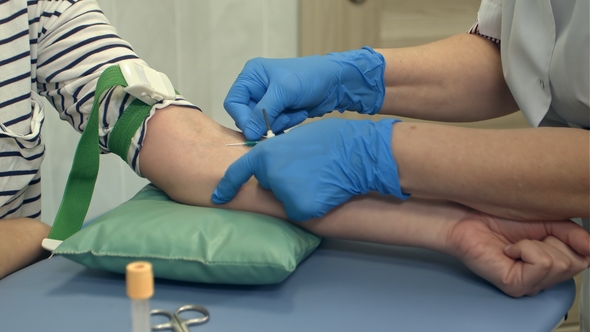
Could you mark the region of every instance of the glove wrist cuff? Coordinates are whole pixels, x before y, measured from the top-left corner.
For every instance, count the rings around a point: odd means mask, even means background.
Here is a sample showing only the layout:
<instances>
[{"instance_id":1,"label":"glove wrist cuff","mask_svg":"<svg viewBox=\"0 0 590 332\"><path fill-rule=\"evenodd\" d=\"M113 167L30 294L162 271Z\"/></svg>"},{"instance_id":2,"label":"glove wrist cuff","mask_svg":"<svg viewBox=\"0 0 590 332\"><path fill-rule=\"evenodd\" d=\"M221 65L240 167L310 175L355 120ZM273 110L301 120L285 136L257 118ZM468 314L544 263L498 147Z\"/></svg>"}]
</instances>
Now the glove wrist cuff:
<instances>
[{"instance_id":1,"label":"glove wrist cuff","mask_svg":"<svg viewBox=\"0 0 590 332\"><path fill-rule=\"evenodd\" d=\"M383 104L385 95L385 86L384 79L385 61L383 57L380 53L375 52L372 48L366 46L361 49L339 53L346 59L339 60L342 70L342 74L340 78L340 85L337 109L341 112L346 110L355 111L361 114L375 114L380 110Z\"/></svg>"},{"instance_id":2,"label":"glove wrist cuff","mask_svg":"<svg viewBox=\"0 0 590 332\"><path fill-rule=\"evenodd\" d=\"M374 147L373 151L374 153L375 167L367 172L372 172L372 181L368 182L371 190L379 192L384 195L391 195L403 200L407 199L410 195L403 192L400 184L397 164L393 156L391 148L391 140L393 127L394 123L402 121L397 119L384 119L375 123L376 129L376 133L375 138L372 143Z\"/></svg>"}]
</instances>

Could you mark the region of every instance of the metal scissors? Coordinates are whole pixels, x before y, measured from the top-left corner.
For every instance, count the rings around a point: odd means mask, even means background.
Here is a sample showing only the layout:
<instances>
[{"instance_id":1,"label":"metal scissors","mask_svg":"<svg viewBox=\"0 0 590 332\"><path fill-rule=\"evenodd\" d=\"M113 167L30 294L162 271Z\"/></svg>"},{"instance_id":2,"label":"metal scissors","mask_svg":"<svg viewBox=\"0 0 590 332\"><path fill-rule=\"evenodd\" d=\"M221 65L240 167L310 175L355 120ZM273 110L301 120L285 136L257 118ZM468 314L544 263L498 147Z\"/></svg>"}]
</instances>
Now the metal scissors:
<instances>
[{"instance_id":1,"label":"metal scissors","mask_svg":"<svg viewBox=\"0 0 590 332\"><path fill-rule=\"evenodd\" d=\"M189 327L187 326L201 324L207 322L210 317L208 310L203 307L196 305L185 305L178 308L174 313L164 310L156 309L151 311L149 315L159 315L166 316L170 319L169 322L152 326L152 330L171 330L175 332L190 332ZM180 318L180 313L187 311L192 311L202 313L204 317L186 319Z\"/></svg>"}]
</instances>

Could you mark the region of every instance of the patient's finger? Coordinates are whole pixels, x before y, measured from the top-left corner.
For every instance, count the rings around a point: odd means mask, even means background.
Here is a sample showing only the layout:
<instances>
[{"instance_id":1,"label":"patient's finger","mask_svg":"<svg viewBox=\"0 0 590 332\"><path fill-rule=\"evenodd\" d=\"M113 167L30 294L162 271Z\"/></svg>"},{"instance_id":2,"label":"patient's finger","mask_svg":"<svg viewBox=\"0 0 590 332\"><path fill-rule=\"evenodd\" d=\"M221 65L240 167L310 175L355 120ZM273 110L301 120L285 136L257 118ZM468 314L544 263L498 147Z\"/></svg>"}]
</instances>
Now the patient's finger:
<instances>
[{"instance_id":1,"label":"patient's finger","mask_svg":"<svg viewBox=\"0 0 590 332\"><path fill-rule=\"evenodd\" d=\"M567 245L558 239L552 236L550 236L543 240L541 246L543 246L544 250L553 257L553 264L550 272L541 282L538 286L539 290L543 290L551 287L558 283L565 281L573 277L588 267L588 261L586 257L580 255Z\"/></svg>"},{"instance_id":2,"label":"patient's finger","mask_svg":"<svg viewBox=\"0 0 590 332\"><path fill-rule=\"evenodd\" d=\"M508 294L517 297L524 295L533 295L536 286L550 273L553 262L553 257L540 247L540 241L534 240L521 240L515 244L505 248L504 253L509 257L513 259L518 260L509 272L509 275L502 279L500 288Z\"/></svg>"},{"instance_id":3,"label":"patient's finger","mask_svg":"<svg viewBox=\"0 0 590 332\"><path fill-rule=\"evenodd\" d=\"M566 280L572 264L572 260L566 253L555 247L546 243L547 239L546 239L538 243L539 247L551 256L551 260L552 262L549 268L549 273L536 285L532 287L527 295L534 295L543 290L551 287L560 282ZM551 237L556 243L561 242L555 238Z\"/></svg>"},{"instance_id":4,"label":"patient's finger","mask_svg":"<svg viewBox=\"0 0 590 332\"><path fill-rule=\"evenodd\" d=\"M559 283L571 278L583 270L588 267L588 260L574 251L567 245L552 235L541 241L533 241L523 240L513 246L505 248L506 255L514 259L520 258L523 263L516 265L517 269L512 277L520 278L520 287L519 294L532 296ZM514 285L518 285L517 281Z\"/></svg>"},{"instance_id":5,"label":"patient's finger","mask_svg":"<svg viewBox=\"0 0 590 332\"><path fill-rule=\"evenodd\" d=\"M571 221L554 221L550 222L546 222L546 228L549 234L554 236L569 246L579 254L583 256L590 257L590 234L581 226Z\"/></svg>"}]
</instances>

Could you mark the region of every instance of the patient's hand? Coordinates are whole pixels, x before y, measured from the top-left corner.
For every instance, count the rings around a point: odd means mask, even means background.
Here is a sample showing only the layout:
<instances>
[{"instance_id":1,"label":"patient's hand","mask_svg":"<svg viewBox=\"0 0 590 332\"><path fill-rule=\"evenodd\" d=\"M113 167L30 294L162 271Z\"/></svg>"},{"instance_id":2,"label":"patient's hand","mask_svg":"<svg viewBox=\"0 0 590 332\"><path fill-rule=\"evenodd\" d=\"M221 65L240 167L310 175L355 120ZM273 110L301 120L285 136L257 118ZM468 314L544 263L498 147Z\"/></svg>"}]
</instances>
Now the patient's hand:
<instances>
[{"instance_id":1,"label":"patient's hand","mask_svg":"<svg viewBox=\"0 0 590 332\"><path fill-rule=\"evenodd\" d=\"M473 214L459 221L448 234L451 253L462 260L470 269L496 286L506 294L516 297L526 295L530 296L561 282L571 278L590 266L590 237L586 230L571 221L545 221L531 222L513 221L482 214Z\"/></svg>"}]
</instances>

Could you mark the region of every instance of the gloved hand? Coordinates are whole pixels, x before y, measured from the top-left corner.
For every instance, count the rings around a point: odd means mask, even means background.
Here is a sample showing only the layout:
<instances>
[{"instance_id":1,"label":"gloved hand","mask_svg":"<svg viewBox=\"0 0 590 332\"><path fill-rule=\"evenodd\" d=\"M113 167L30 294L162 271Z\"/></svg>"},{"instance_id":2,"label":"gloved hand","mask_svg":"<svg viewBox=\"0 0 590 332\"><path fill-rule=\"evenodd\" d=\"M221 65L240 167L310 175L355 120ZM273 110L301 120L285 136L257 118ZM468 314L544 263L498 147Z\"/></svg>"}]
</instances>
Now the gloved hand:
<instances>
[{"instance_id":1,"label":"gloved hand","mask_svg":"<svg viewBox=\"0 0 590 332\"><path fill-rule=\"evenodd\" d=\"M322 216L333 208L346 202L353 196L375 191L404 199L409 197L401 191L397 169L391 150L392 125L399 120L385 119L377 122L336 119L326 119L297 127L286 133L261 142L240 158L229 167L212 195L213 202L217 204L226 203L235 197L240 187L254 175L263 188L271 190L277 199L283 203L289 219L299 221Z\"/></svg>"},{"instance_id":2,"label":"gloved hand","mask_svg":"<svg viewBox=\"0 0 590 332\"><path fill-rule=\"evenodd\" d=\"M224 107L248 140L258 140L267 131L262 109L266 109L272 131L281 132L300 123L309 117L319 117L334 110L343 111L350 110L365 114L374 114L379 111L383 103L385 92L384 78L385 62L383 56L366 46L364 49L330 54L323 56L313 56L289 59L268 59L258 58L248 61L229 91L224 103Z\"/></svg>"}]
</instances>

